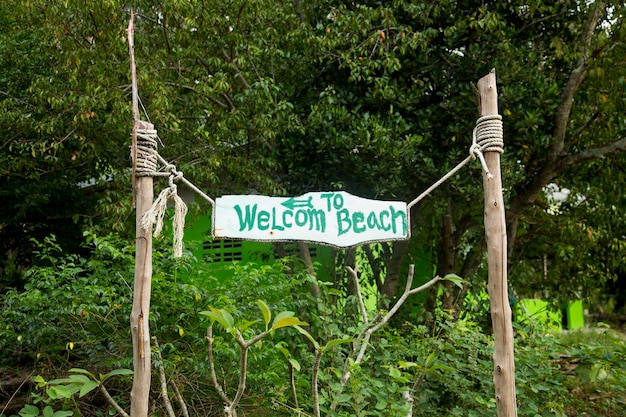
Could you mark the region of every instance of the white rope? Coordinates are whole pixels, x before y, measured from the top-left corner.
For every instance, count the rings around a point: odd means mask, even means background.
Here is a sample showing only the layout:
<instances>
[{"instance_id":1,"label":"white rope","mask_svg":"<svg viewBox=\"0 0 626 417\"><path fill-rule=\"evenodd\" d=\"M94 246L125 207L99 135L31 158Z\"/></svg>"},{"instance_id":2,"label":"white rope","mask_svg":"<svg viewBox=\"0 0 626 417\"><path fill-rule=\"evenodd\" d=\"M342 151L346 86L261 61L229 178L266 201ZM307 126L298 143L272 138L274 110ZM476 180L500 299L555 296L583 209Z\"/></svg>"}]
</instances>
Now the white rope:
<instances>
[{"instance_id":1,"label":"white rope","mask_svg":"<svg viewBox=\"0 0 626 417\"><path fill-rule=\"evenodd\" d=\"M442 177L425 191L407 205L407 209L409 209L420 201L428 195L435 189L452 176L464 166L473 159L469 156L450 171Z\"/></svg>"},{"instance_id":2,"label":"white rope","mask_svg":"<svg viewBox=\"0 0 626 417\"><path fill-rule=\"evenodd\" d=\"M428 195L435 189L450 178L470 161L479 158L487 179L493 178L493 176L489 171L483 154L486 152L497 152L502 154L504 145L503 138L502 119L500 115L495 114L481 117L477 121L476 126L473 131L473 139L472 144L469 150L470 156L469 156L408 204L406 209L409 209Z\"/></svg>"},{"instance_id":3,"label":"white rope","mask_svg":"<svg viewBox=\"0 0 626 417\"><path fill-rule=\"evenodd\" d=\"M481 163L487 179L492 179L493 175L490 173L483 155L484 152L494 152L503 153L503 138L502 119L499 114L484 116L479 118L473 131L473 142L469 152L474 160L477 156Z\"/></svg>"},{"instance_id":4,"label":"white rope","mask_svg":"<svg viewBox=\"0 0 626 417\"><path fill-rule=\"evenodd\" d=\"M156 154L158 161L166 168L164 169L170 173L166 175L175 175L175 181L181 181L191 189L203 198L213 206L215 205L215 201L208 196L192 183L185 178L182 172L177 170L175 165L171 164L157 153ZM165 173L157 172L156 175L165 175Z\"/></svg>"}]
</instances>

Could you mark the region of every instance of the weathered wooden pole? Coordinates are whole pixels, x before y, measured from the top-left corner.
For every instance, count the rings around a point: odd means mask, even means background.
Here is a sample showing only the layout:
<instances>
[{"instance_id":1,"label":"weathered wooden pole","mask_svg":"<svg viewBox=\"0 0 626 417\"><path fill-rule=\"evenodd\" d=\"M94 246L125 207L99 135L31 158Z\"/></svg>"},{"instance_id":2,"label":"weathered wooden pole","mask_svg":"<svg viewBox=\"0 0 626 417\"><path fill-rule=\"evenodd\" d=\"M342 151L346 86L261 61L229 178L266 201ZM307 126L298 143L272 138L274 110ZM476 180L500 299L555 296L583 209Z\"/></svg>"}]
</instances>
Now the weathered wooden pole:
<instances>
[{"instance_id":1,"label":"weathered wooden pole","mask_svg":"<svg viewBox=\"0 0 626 417\"><path fill-rule=\"evenodd\" d=\"M511 308L509 302L507 282L507 240L500 160L500 153L495 150L484 149L484 156L488 171L483 175L484 181L484 218L488 257L488 288L494 337L494 383L498 417L517 417L515 385L514 345ZM498 115L497 91L495 69L478 81L478 88L481 117Z\"/></svg>"},{"instance_id":2,"label":"weathered wooden pole","mask_svg":"<svg viewBox=\"0 0 626 417\"><path fill-rule=\"evenodd\" d=\"M132 83L133 127L132 131L133 197L136 210L136 244L135 271L132 310L130 320L133 346L134 368L134 378L130 398L131 402L130 417L147 417L151 379L151 367L149 321L149 317L152 271L152 230L145 230L142 226L142 219L144 215L151 207L153 198L153 177L148 175L137 175L137 161L138 157L137 134L138 130L153 130L152 125L139 120L138 101L138 92L134 53L134 16L132 10L128 30L128 36Z\"/></svg>"}]
</instances>

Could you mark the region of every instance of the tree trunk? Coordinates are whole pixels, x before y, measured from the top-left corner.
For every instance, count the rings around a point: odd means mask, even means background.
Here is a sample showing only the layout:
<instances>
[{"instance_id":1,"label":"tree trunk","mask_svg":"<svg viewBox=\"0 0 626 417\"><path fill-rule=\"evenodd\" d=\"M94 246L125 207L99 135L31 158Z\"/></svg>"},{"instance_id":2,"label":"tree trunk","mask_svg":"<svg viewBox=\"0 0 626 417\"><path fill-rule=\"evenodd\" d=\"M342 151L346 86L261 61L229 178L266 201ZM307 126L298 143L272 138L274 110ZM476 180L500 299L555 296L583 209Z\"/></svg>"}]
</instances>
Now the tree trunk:
<instances>
[{"instance_id":1,"label":"tree trunk","mask_svg":"<svg viewBox=\"0 0 626 417\"><path fill-rule=\"evenodd\" d=\"M298 242L298 246L301 258L302 258L308 273L312 276L316 277L315 269L313 263L310 253L309 244L305 242ZM314 280L310 282L312 296L317 299L320 298L321 293L319 287Z\"/></svg>"},{"instance_id":2,"label":"tree trunk","mask_svg":"<svg viewBox=\"0 0 626 417\"><path fill-rule=\"evenodd\" d=\"M393 300L396 294L400 279L401 268L409 246L409 240L404 240L402 241L397 241L393 242L391 256L387 265L387 269L381 292L381 300Z\"/></svg>"},{"instance_id":3,"label":"tree trunk","mask_svg":"<svg viewBox=\"0 0 626 417\"><path fill-rule=\"evenodd\" d=\"M443 233L442 235L443 241L440 247L441 248L437 271L438 275L443 276L455 272L456 250L457 243L455 237L450 203L448 200L448 208L446 213L443 217ZM446 310L452 310L454 307L454 303L456 291L455 290L456 286L451 282L444 282L443 285L444 290L442 298L442 307Z\"/></svg>"}]
</instances>

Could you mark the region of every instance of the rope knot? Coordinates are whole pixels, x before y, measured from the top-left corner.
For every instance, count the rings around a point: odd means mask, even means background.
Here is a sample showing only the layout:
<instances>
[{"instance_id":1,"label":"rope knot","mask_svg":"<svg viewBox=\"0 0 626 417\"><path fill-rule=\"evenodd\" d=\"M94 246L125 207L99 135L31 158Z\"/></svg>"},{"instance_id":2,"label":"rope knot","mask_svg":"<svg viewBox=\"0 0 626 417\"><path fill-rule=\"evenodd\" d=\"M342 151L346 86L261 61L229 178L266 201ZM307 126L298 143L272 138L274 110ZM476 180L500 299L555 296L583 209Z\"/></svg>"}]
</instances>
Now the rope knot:
<instances>
[{"instance_id":1,"label":"rope knot","mask_svg":"<svg viewBox=\"0 0 626 417\"><path fill-rule=\"evenodd\" d=\"M472 159L479 158L487 179L493 178L493 175L490 173L483 155L486 152L497 152L502 154L504 145L503 138L502 117L497 114L480 117L477 121L476 126L473 131L473 141L469 151Z\"/></svg>"}]
</instances>

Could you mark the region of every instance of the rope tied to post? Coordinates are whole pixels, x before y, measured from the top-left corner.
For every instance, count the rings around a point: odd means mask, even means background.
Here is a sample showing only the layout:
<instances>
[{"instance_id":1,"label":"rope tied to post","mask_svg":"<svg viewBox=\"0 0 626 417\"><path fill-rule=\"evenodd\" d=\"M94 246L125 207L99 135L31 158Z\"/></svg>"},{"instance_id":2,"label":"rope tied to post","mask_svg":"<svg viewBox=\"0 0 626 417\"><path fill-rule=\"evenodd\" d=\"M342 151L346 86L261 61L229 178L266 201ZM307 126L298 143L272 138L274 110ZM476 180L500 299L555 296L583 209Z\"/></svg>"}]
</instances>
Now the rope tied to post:
<instances>
[{"instance_id":1,"label":"rope tied to post","mask_svg":"<svg viewBox=\"0 0 626 417\"><path fill-rule=\"evenodd\" d=\"M157 165L160 159L157 150L157 142L158 138L157 131L153 129L137 129L136 162L136 176L168 176L169 186L160 193L148 211L144 213L140 226L147 231L154 225L154 236L158 237L162 231L165 213L170 199L174 201L173 234L173 251L174 257L182 257L183 242L184 222L188 209L182 198L178 195L176 182L183 177L183 173L176 170L176 166L166 163L165 168L167 172L157 171Z\"/></svg>"},{"instance_id":2,"label":"rope tied to post","mask_svg":"<svg viewBox=\"0 0 626 417\"><path fill-rule=\"evenodd\" d=\"M503 136L502 117L497 114L480 117L477 121L476 126L473 131L473 141L469 151L472 159L474 160L478 157L488 180L494 176L490 173L483 155L486 152L497 152L502 154L504 145Z\"/></svg>"},{"instance_id":3,"label":"rope tied to post","mask_svg":"<svg viewBox=\"0 0 626 417\"><path fill-rule=\"evenodd\" d=\"M136 131L136 169L135 176L153 176L153 174L157 169L157 131L153 129L142 129L138 128Z\"/></svg>"},{"instance_id":4,"label":"rope tied to post","mask_svg":"<svg viewBox=\"0 0 626 417\"><path fill-rule=\"evenodd\" d=\"M497 114L480 117L477 121L476 126L473 131L473 139L472 144L469 149L469 156L461 162L413 200L407 204L408 210L428 195L472 160L479 159L488 180L494 177L489 171L483 154L486 152L497 152L502 154L504 143L503 138L502 117Z\"/></svg>"}]
</instances>

